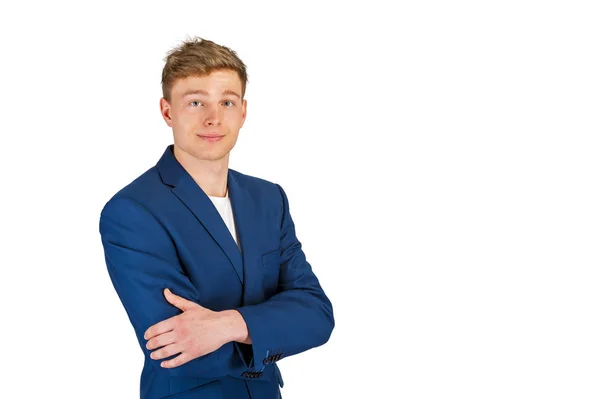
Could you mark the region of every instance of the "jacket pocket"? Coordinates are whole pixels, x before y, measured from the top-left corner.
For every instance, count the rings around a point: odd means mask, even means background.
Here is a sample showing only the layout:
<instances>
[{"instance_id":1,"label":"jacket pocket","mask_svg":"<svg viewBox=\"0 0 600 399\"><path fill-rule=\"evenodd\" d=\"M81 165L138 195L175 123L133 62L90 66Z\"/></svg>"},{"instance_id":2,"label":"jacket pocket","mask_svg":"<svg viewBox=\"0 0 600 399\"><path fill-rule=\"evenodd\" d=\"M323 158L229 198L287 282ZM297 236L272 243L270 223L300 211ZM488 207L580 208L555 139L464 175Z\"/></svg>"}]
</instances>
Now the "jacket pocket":
<instances>
[{"instance_id":1,"label":"jacket pocket","mask_svg":"<svg viewBox=\"0 0 600 399\"><path fill-rule=\"evenodd\" d=\"M280 257L280 252L279 248L276 249L263 254L262 256L263 266L268 267L277 266L278 269Z\"/></svg>"},{"instance_id":2,"label":"jacket pocket","mask_svg":"<svg viewBox=\"0 0 600 399\"><path fill-rule=\"evenodd\" d=\"M162 399L181 399L201 397L205 395L212 398L222 398L222 394L221 381L217 379L208 379L192 377L170 377L169 382L170 385L169 390L170 394Z\"/></svg>"}]
</instances>

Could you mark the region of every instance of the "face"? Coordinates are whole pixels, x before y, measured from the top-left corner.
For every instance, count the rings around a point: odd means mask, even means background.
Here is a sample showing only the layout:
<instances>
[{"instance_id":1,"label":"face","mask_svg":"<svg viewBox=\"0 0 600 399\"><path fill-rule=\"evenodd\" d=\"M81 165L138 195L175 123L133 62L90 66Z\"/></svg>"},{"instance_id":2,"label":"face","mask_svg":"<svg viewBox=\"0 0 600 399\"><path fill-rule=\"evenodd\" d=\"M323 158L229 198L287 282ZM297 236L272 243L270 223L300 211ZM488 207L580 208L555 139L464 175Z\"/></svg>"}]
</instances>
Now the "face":
<instances>
[{"instance_id":1,"label":"face","mask_svg":"<svg viewBox=\"0 0 600 399\"><path fill-rule=\"evenodd\" d=\"M242 87L241 81L236 72L229 70L219 70L206 76L198 77L194 76L176 80L171 90L171 103L167 102L163 97L160 102L161 113L168 126L172 127L174 138L175 151L183 152L186 157L190 156L199 160L210 161L228 160L229 153L237 141L239 130L243 125L246 117L246 100L241 101ZM208 138L214 135L218 138Z\"/></svg>"}]
</instances>

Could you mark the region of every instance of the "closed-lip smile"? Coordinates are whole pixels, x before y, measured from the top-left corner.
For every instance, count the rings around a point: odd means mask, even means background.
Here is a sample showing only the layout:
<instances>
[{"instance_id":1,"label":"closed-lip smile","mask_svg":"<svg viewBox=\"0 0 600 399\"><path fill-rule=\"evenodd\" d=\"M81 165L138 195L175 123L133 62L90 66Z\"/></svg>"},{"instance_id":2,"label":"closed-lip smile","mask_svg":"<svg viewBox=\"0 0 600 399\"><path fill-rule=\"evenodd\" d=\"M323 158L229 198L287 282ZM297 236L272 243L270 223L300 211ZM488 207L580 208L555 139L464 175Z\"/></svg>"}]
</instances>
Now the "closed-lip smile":
<instances>
[{"instance_id":1,"label":"closed-lip smile","mask_svg":"<svg viewBox=\"0 0 600 399\"><path fill-rule=\"evenodd\" d=\"M208 142L217 142L221 140L224 136L225 135L207 134L205 135L198 135L203 141Z\"/></svg>"}]
</instances>

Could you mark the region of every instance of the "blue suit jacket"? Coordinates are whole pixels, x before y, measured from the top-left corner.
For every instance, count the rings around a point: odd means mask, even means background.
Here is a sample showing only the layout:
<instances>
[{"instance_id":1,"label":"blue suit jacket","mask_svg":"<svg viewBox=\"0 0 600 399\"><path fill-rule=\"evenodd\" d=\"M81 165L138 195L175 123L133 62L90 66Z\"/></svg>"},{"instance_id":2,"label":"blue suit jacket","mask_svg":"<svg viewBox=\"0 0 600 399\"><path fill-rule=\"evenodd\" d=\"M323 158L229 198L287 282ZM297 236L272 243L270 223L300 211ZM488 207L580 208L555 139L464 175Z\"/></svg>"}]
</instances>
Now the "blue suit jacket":
<instances>
[{"instance_id":1,"label":"blue suit jacket","mask_svg":"<svg viewBox=\"0 0 600 399\"><path fill-rule=\"evenodd\" d=\"M323 344L328 341L334 327L333 308L306 259L296 235L286 194L279 185L228 169L228 188L241 249L236 244L230 232L210 199L175 158L170 144L157 164L114 195L103 208L100 219L100 232L110 278L132 324L145 357L140 389L141 398L221 398L278 398L283 384L276 361ZM245 319L252 341L251 345L230 342L213 352L172 369L162 368L159 363L177 356L159 360L151 360L143 334L152 325L182 312L168 303L163 294L164 288L214 311L237 309Z\"/></svg>"}]
</instances>

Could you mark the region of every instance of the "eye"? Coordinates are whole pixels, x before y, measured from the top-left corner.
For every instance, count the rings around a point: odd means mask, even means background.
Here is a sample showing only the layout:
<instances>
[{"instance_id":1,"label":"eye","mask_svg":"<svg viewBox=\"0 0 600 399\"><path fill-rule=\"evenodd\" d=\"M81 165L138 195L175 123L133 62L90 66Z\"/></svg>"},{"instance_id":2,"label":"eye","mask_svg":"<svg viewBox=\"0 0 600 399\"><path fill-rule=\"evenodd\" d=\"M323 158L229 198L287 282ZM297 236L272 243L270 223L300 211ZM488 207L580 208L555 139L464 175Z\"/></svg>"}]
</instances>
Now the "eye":
<instances>
[{"instance_id":1,"label":"eye","mask_svg":"<svg viewBox=\"0 0 600 399\"><path fill-rule=\"evenodd\" d=\"M227 100L223 103L228 107L231 107L235 105L235 103L229 100ZM229 103L231 105L226 105Z\"/></svg>"},{"instance_id":2,"label":"eye","mask_svg":"<svg viewBox=\"0 0 600 399\"><path fill-rule=\"evenodd\" d=\"M192 102L188 103L194 107L198 107L197 106L201 105L200 101L190 101ZM198 105L195 105L196 104Z\"/></svg>"}]
</instances>

